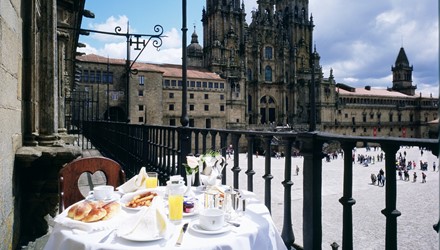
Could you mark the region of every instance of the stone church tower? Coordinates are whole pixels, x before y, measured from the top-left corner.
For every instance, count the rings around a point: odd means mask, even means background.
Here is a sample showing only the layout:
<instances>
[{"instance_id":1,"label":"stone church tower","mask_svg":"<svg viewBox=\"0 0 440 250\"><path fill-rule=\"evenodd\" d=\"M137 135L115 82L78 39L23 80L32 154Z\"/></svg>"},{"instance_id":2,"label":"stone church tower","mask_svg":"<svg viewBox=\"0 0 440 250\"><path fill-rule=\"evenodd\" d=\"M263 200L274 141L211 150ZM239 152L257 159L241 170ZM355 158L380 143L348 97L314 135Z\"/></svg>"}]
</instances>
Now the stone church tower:
<instances>
[{"instance_id":1,"label":"stone church tower","mask_svg":"<svg viewBox=\"0 0 440 250\"><path fill-rule=\"evenodd\" d=\"M246 26L245 17L246 16L244 6L239 0L206 0L206 8L202 13L203 33L204 55L204 67L211 71L219 74L222 78L226 79L226 108L227 116L226 127L232 129L246 128L246 100L245 77L246 58L245 41Z\"/></svg>"},{"instance_id":2,"label":"stone church tower","mask_svg":"<svg viewBox=\"0 0 440 250\"><path fill-rule=\"evenodd\" d=\"M412 85L412 76L413 66L410 66L409 61L405 52L403 46L400 50L395 62L395 66L392 66L393 78L393 83L392 90L393 90L409 95L414 96L416 87Z\"/></svg>"},{"instance_id":3,"label":"stone church tower","mask_svg":"<svg viewBox=\"0 0 440 250\"><path fill-rule=\"evenodd\" d=\"M202 19L204 28L204 66L210 70L218 73L228 81L228 107L230 112L236 112L227 123L256 125L267 124L283 125L288 124L308 124L310 120L310 103L311 97L319 99L319 95L322 79L322 72L319 62L319 55L313 47L313 18L309 18L308 7L308 0L258 0L258 9L252 12L252 22L248 26L245 21L245 6L238 0L207 0ZM314 96L310 96L311 81L315 82Z\"/></svg>"}]
</instances>

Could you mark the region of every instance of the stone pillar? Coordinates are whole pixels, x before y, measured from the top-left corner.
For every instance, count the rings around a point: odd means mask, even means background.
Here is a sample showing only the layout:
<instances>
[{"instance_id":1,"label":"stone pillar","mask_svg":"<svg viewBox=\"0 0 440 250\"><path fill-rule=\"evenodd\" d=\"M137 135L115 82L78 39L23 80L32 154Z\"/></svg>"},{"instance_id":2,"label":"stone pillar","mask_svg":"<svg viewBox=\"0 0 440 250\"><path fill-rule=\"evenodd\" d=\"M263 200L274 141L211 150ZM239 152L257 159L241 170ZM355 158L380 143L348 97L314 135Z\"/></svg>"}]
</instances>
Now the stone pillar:
<instances>
[{"instance_id":1,"label":"stone pillar","mask_svg":"<svg viewBox=\"0 0 440 250\"><path fill-rule=\"evenodd\" d=\"M23 16L23 74L22 73L23 81L23 144L27 146L35 146L39 143L36 140L35 135L37 130L38 104L38 99L37 101L38 93L37 88L38 84L37 79L36 64L37 66L35 49L36 45L36 38L40 35L36 31L36 21L31 8L23 8L24 13Z\"/></svg>"},{"instance_id":2,"label":"stone pillar","mask_svg":"<svg viewBox=\"0 0 440 250\"><path fill-rule=\"evenodd\" d=\"M58 134L66 134L67 132L65 121L65 92L66 86L70 86L69 83L69 76L67 68L72 66L72 62L73 58L66 58L66 53L67 43L69 39L69 34L65 32L57 31L58 51L58 61L57 65L59 66L57 74L58 74L58 94L57 92L58 98Z\"/></svg>"},{"instance_id":3,"label":"stone pillar","mask_svg":"<svg viewBox=\"0 0 440 250\"><path fill-rule=\"evenodd\" d=\"M42 16L40 24L41 29L40 46L39 50L41 54L39 63L39 135L37 138L39 145L46 146L54 145L58 138L57 134L58 128L58 105L57 64L57 51L56 32L53 32L57 29L56 0L47 0L41 6L41 14Z\"/></svg>"}]
</instances>

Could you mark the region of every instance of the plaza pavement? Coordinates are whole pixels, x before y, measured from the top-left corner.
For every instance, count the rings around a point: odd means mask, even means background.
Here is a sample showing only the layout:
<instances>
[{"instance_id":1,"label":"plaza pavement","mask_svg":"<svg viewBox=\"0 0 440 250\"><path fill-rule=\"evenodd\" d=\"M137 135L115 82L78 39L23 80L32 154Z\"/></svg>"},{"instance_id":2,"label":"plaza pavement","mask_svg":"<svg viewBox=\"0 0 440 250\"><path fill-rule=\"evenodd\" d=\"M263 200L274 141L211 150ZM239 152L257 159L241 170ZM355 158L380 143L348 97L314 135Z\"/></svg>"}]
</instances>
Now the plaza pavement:
<instances>
[{"instance_id":1,"label":"plaza pavement","mask_svg":"<svg viewBox=\"0 0 440 250\"><path fill-rule=\"evenodd\" d=\"M414 170L410 170L411 181L407 182L400 180L396 172L397 184L397 208L402 214L397 218L398 236L398 249L439 250L439 234L433 230L433 226L439 219L439 172L433 172L432 165L435 160L438 169L439 163L438 158L425 150L422 159L419 148L400 148L399 153L407 152L407 160L417 161L417 182L413 183L413 174ZM377 174L381 168L385 170L385 162L376 162L365 167L356 162L353 167L353 198L357 201L353 208L353 239L354 249L368 250L385 249L385 232L386 218L380 211L385 208L385 187L380 187L376 185L372 185L370 177L371 173ZM322 169L322 249L331 249L330 244L336 241L342 249L342 206L338 200L342 197L343 189L343 159L340 157L327 163L323 158ZM298 245L303 245L302 227L303 191L303 182L302 175L303 157L292 157L292 179L294 183L292 187L292 222L295 240ZM284 188L281 183L284 179L284 158L271 158L272 190L271 212L277 228L281 232L283 225L283 204ZM264 203L264 169L265 159L261 155L257 158L254 154L253 158L254 176L254 191L259 197ZM241 169L240 176L240 189L247 189L247 177L245 173L247 166L247 154L240 154L239 164ZM424 171L427 175L427 183L421 183L421 172L419 164L420 159L429 163L428 171ZM358 148L354 154L359 154L377 156L381 151L372 150L367 152L365 148ZM232 186L232 174L228 171L227 178L227 184ZM233 168L233 159L228 159L228 170ZM297 164L300 168L300 174L296 177L294 170Z\"/></svg>"}]
</instances>

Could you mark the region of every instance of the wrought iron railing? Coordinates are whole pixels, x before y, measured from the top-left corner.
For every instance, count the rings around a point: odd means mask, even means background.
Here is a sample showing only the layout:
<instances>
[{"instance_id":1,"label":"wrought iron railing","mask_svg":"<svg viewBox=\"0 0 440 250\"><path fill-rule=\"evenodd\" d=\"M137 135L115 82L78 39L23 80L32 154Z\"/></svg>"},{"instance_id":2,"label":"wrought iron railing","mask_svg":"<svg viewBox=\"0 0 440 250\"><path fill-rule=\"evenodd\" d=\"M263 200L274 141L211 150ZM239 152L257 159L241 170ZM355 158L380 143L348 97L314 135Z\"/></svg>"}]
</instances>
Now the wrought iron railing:
<instances>
[{"instance_id":1,"label":"wrought iron railing","mask_svg":"<svg viewBox=\"0 0 440 250\"><path fill-rule=\"evenodd\" d=\"M275 145L278 151L284 153L285 158L284 179L282 183L284 188L282 237L287 246L293 246L295 239L292 227L292 208L291 204L292 168L291 155L299 152L304 157L303 166L303 206L309 208L303 210L303 249L322 249L322 159L324 155L337 149L343 149L344 153L343 194L339 201L343 207L342 249L353 249L353 218L352 207L355 203L352 193L353 189L353 172L352 149L360 144L365 145L369 144L380 145L385 154L385 173L387 180L385 191L385 207L382 211L386 218L385 249L397 249L397 218L400 214L396 207L396 176L395 155L401 146L414 146L426 148L438 156L439 152L439 144L437 139L419 139L345 136L319 132L306 132L302 133L208 129L182 127L139 125L101 121L85 121L84 126L84 134L103 154L116 160L122 164L128 177L135 175L142 165L159 173L159 178L163 185L170 175L179 174L185 177L185 171L181 166L182 157L191 152L196 154L205 152L210 149L221 151L222 155L226 157L226 148L230 143L235 150L233 159L232 180L234 188L240 188L239 173L244 169L247 176L247 189L252 192L254 188L254 180L253 157L247 157L247 166L239 166L239 153L254 154L258 147L262 147L260 153L264 152L265 161L264 174L264 203L271 211L272 189L272 173L271 162L272 150ZM222 178L223 184L227 183L226 178ZM224 168L223 176L227 176Z\"/></svg>"}]
</instances>

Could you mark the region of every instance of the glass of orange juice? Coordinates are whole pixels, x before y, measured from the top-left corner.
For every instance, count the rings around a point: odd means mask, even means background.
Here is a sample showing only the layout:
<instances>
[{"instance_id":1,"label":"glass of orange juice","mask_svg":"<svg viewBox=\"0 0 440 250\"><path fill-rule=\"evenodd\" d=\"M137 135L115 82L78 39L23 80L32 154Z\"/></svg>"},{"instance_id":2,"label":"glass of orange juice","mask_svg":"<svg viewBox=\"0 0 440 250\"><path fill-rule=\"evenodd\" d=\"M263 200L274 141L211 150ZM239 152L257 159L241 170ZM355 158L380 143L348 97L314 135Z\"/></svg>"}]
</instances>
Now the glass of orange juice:
<instances>
[{"instance_id":1,"label":"glass of orange juice","mask_svg":"<svg viewBox=\"0 0 440 250\"><path fill-rule=\"evenodd\" d=\"M170 221L176 222L180 222L182 220L183 214L183 195L185 190L183 185L183 183L177 183L175 184L171 184L167 186L168 188L168 199L169 217Z\"/></svg>"},{"instance_id":2,"label":"glass of orange juice","mask_svg":"<svg viewBox=\"0 0 440 250\"><path fill-rule=\"evenodd\" d=\"M148 177L146 179L146 188L156 188L158 185L158 176L156 172L147 172Z\"/></svg>"}]
</instances>

